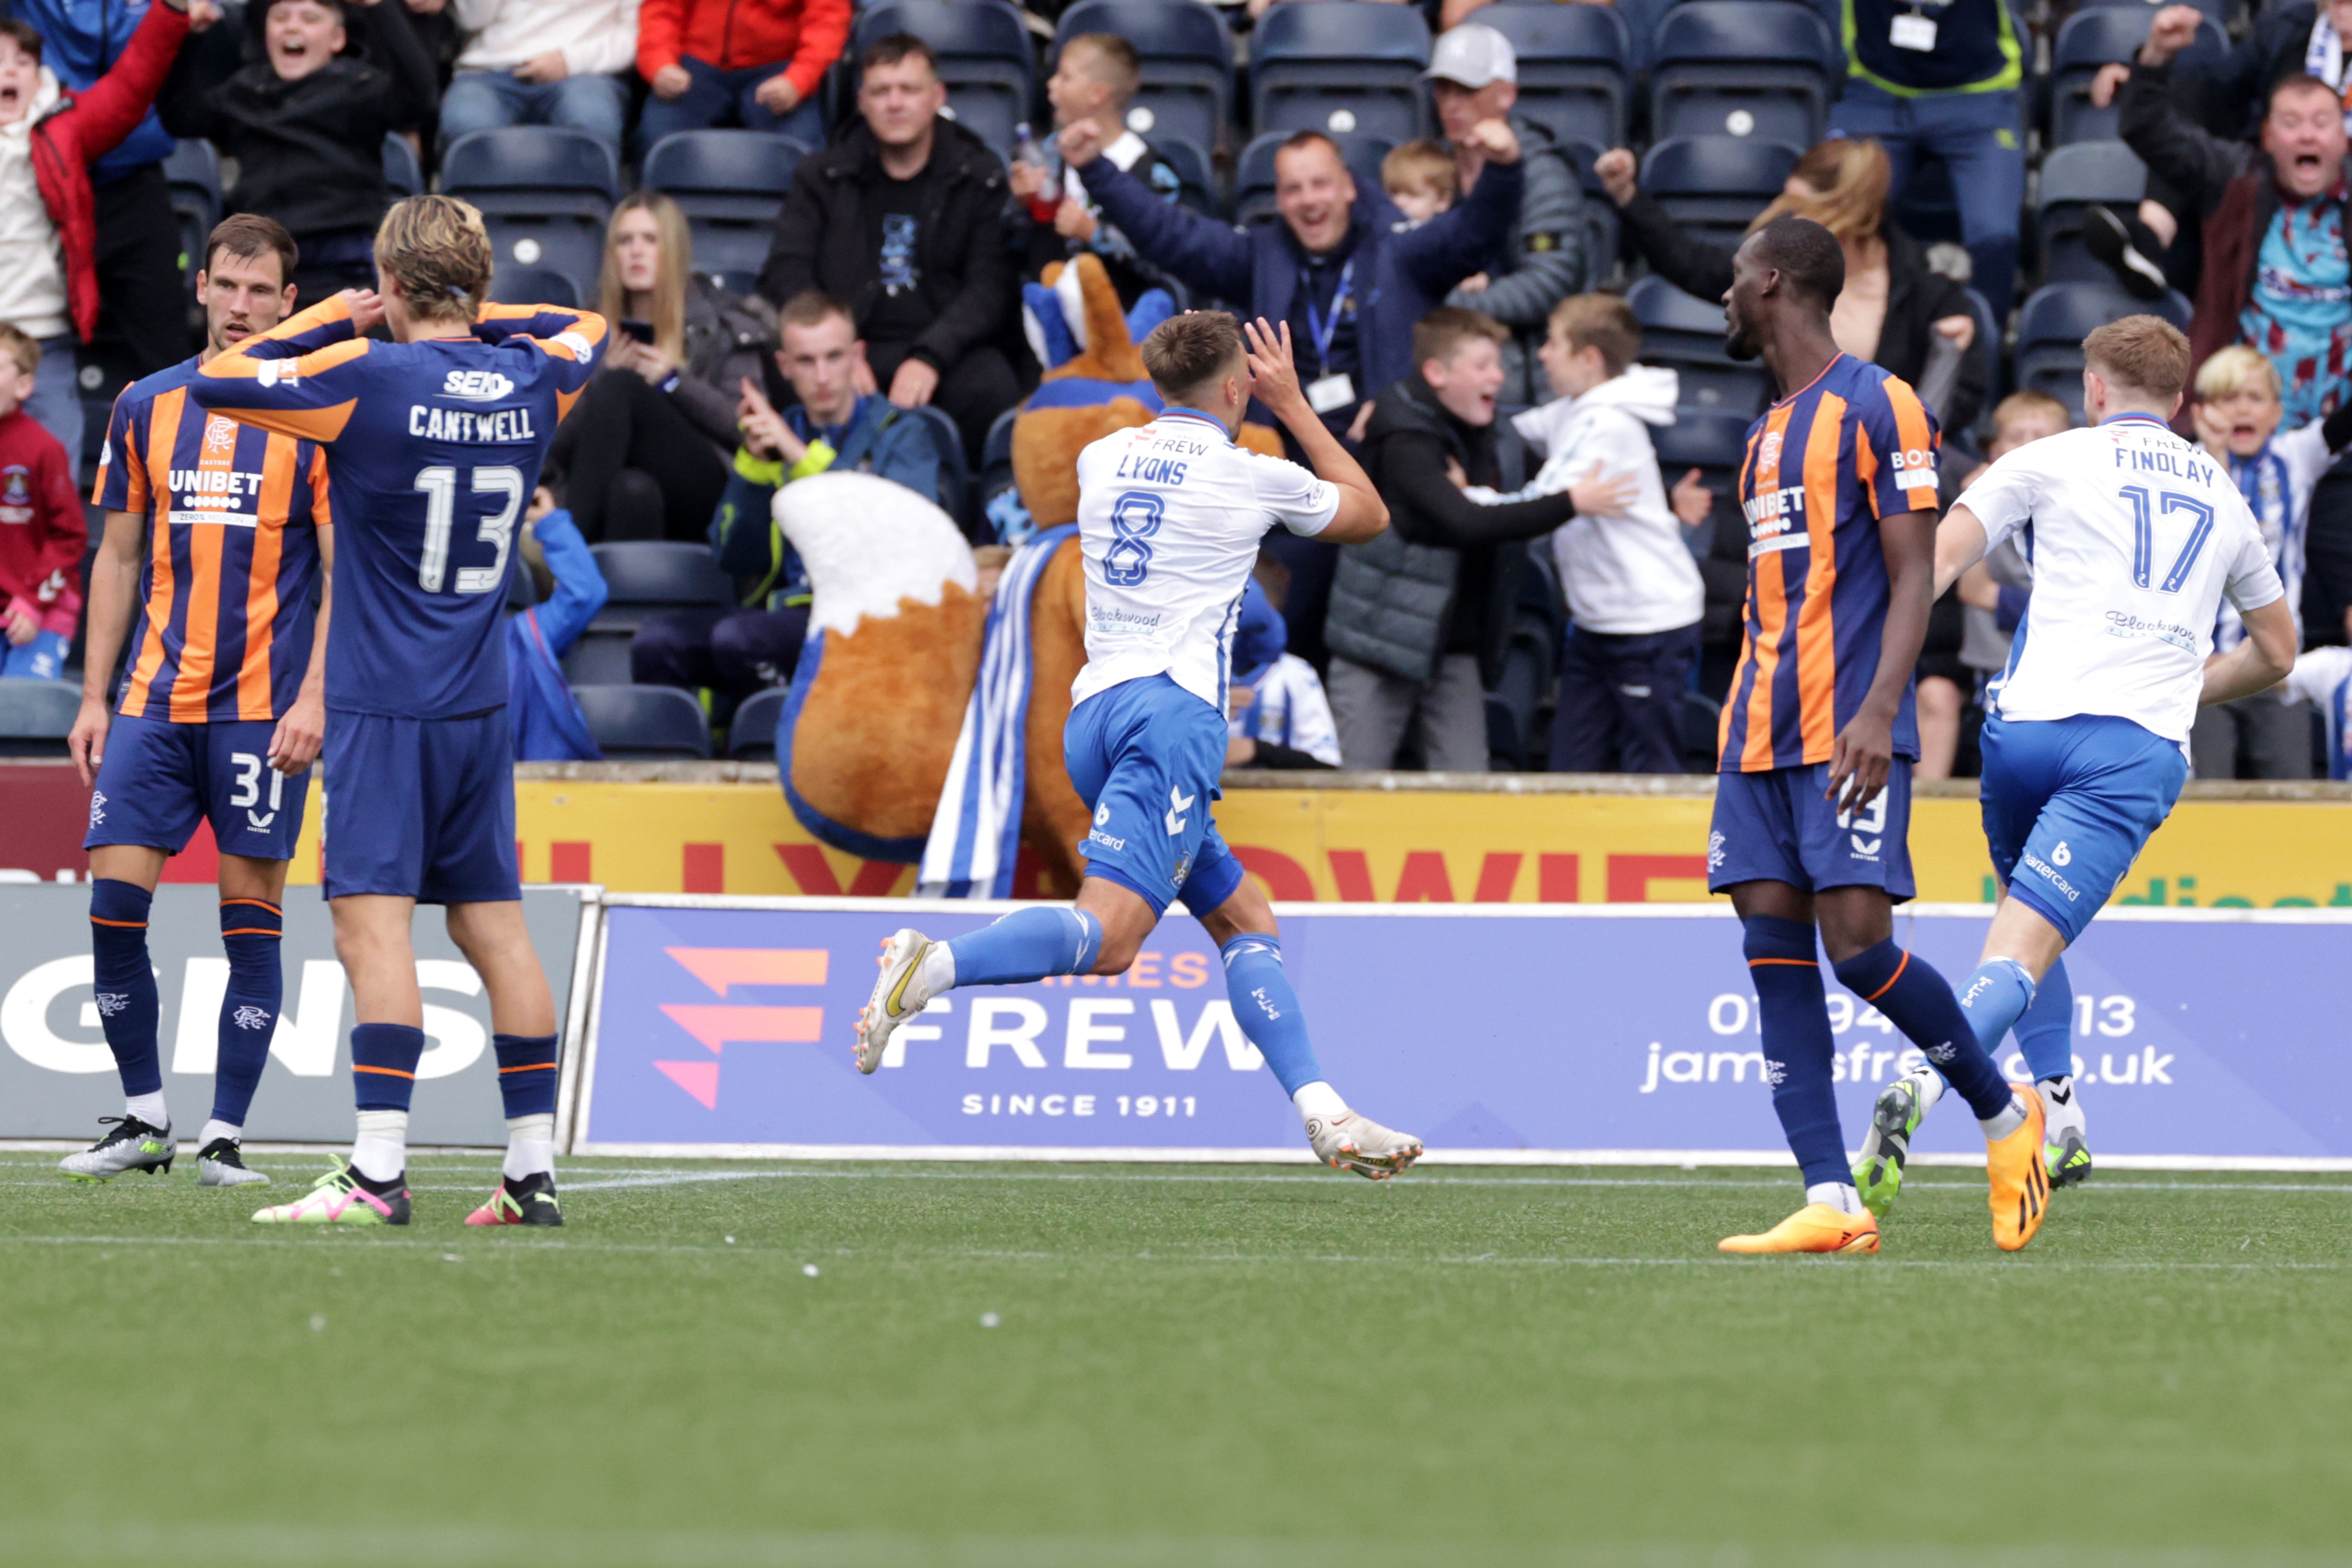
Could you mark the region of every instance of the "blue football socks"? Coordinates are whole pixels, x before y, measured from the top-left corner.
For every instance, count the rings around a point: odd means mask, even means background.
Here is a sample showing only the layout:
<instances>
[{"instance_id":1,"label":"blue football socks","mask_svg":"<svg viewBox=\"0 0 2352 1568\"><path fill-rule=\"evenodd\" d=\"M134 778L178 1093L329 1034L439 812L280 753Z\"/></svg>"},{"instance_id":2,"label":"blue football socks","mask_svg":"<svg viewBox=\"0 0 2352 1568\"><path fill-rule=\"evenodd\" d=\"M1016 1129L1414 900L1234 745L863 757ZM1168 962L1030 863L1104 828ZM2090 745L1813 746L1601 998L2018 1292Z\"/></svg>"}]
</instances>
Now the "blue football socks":
<instances>
[{"instance_id":1,"label":"blue football socks","mask_svg":"<svg viewBox=\"0 0 2352 1568\"><path fill-rule=\"evenodd\" d=\"M93 989L102 1031L116 1061L126 1098L162 1095L158 1041L159 997L147 946L147 927L153 895L133 884L110 878L92 881L89 917L92 936ZM142 1117L160 1128L162 1121Z\"/></svg>"},{"instance_id":2,"label":"blue football socks","mask_svg":"<svg viewBox=\"0 0 2352 1568\"><path fill-rule=\"evenodd\" d=\"M2032 1000L2012 1026L2027 1066L2029 1076L2037 1082L2068 1077L2074 1073L2073 1029L2074 1006L2071 983L2063 957L2053 963L2034 989Z\"/></svg>"},{"instance_id":3,"label":"blue football socks","mask_svg":"<svg viewBox=\"0 0 2352 1568\"><path fill-rule=\"evenodd\" d=\"M1772 1083L1774 1107L1809 1186L1852 1184L1832 1087L1833 1040L1811 924L1759 914L1745 920L1743 946L1759 1002L1766 1077Z\"/></svg>"},{"instance_id":4,"label":"blue football socks","mask_svg":"<svg viewBox=\"0 0 2352 1568\"><path fill-rule=\"evenodd\" d=\"M213 1121L242 1130L264 1069L282 1003L282 910L276 905L258 899L224 899L219 909L223 942L231 968L219 1015Z\"/></svg>"},{"instance_id":5,"label":"blue football socks","mask_svg":"<svg viewBox=\"0 0 2352 1568\"><path fill-rule=\"evenodd\" d=\"M2002 956L1985 960L1968 978L1960 989L1960 1005L1982 1048L1989 1050L1998 1044L2018 1022L2033 1001L2037 987L2030 975L2018 962Z\"/></svg>"},{"instance_id":6,"label":"blue football socks","mask_svg":"<svg viewBox=\"0 0 2352 1568\"><path fill-rule=\"evenodd\" d=\"M1295 1096L1304 1085L1326 1081L1311 1043L1302 1010L1284 968L1277 937L1248 933L1233 938L1221 948L1232 1008L1238 1026L1266 1060L1286 1094Z\"/></svg>"},{"instance_id":7,"label":"blue football socks","mask_svg":"<svg viewBox=\"0 0 2352 1568\"><path fill-rule=\"evenodd\" d=\"M1016 984L1050 976L1090 973L1099 953L1104 933L1097 919L1085 910L1067 907L1040 907L1017 910L978 931L950 939L946 944L953 960L955 985Z\"/></svg>"},{"instance_id":8,"label":"blue football socks","mask_svg":"<svg viewBox=\"0 0 2352 1568\"><path fill-rule=\"evenodd\" d=\"M1901 948L1890 938L1835 965L1841 982L1895 1024L1958 1090L1980 1121L1999 1117L2009 1110L2014 1095L2000 1075L1973 1019L1963 1011L1947 980L1924 959Z\"/></svg>"}]
</instances>

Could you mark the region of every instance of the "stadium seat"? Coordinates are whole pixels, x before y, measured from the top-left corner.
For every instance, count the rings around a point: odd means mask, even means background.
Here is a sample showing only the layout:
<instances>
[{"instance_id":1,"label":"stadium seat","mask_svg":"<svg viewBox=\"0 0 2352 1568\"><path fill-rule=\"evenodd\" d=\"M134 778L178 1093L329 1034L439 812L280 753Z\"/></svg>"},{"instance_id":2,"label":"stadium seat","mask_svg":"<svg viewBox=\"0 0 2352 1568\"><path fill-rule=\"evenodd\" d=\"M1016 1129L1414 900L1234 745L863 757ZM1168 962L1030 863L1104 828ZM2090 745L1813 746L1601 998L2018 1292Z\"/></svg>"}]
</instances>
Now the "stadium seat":
<instances>
[{"instance_id":1,"label":"stadium seat","mask_svg":"<svg viewBox=\"0 0 2352 1568\"><path fill-rule=\"evenodd\" d=\"M1643 326L1642 363L1675 369L1680 378L1679 403L1685 407L1721 411L1748 417L1763 406L1770 384L1759 365L1732 362L1725 349L1727 323L1719 303L1696 298L1654 274L1638 279L1627 292L1626 300Z\"/></svg>"},{"instance_id":2,"label":"stadium seat","mask_svg":"<svg viewBox=\"0 0 2352 1568\"><path fill-rule=\"evenodd\" d=\"M736 710L729 728L727 754L731 760L756 762L774 761L777 729L786 704L787 690L782 687L763 689L742 702Z\"/></svg>"},{"instance_id":3,"label":"stadium seat","mask_svg":"<svg viewBox=\"0 0 2352 1568\"><path fill-rule=\"evenodd\" d=\"M618 684L573 684L572 691L591 732L607 761L701 760L712 755L709 724L698 699L677 688Z\"/></svg>"},{"instance_id":4,"label":"stadium seat","mask_svg":"<svg viewBox=\"0 0 2352 1568\"><path fill-rule=\"evenodd\" d=\"M1010 155L1017 125L1029 121L1037 94L1034 53L1022 12L1005 0L883 0L858 12L845 58L854 61L869 45L892 33L906 32L923 38L935 53L940 77L948 89L948 113L1003 155ZM844 83L854 94L855 79Z\"/></svg>"},{"instance_id":5,"label":"stadium seat","mask_svg":"<svg viewBox=\"0 0 2352 1568\"><path fill-rule=\"evenodd\" d=\"M583 299L595 293L611 207L621 191L614 150L586 132L548 126L513 126L476 131L461 136L446 150L441 171L444 193L463 197L482 212L499 262L546 267L567 275Z\"/></svg>"},{"instance_id":6,"label":"stadium seat","mask_svg":"<svg viewBox=\"0 0 2352 1568\"><path fill-rule=\"evenodd\" d=\"M2166 3L2190 4L2215 25L2227 28L2233 9L2255 10L2256 5L2233 6L2229 0L2166 0ZM2146 11L2161 7L2150 5L2150 0L2075 0L2074 8L2078 11L2105 6Z\"/></svg>"},{"instance_id":7,"label":"stadium seat","mask_svg":"<svg viewBox=\"0 0 2352 1568\"><path fill-rule=\"evenodd\" d=\"M1013 465L1013 430L1019 408L1006 410L992 422L984 443L982 463L974 498L975 512L981 522L977 537L985 542L996 540L995 527L986 520L986 507L999 493L1016 487Z\"/></svg>"},{"instance_id":8,"label":"stadium seat","mask_svg":"<svg viewBox=\"0 0 2352 1568\"><path fill-rule=\"evenodd\" d=\"M2154 305L2137 300L2112 283L2060 283L2042 287L2027 299L2019 314L2013 377L2017 389L2046 392L2066 405L2077 421L2084 417L2081 340L2096 327L2131 314L2154 312L2186 331L2192 314L2189 301L2175 291Z\"/></svg>"},{"instance_id":9,"label":"stadium seat","mask_svg":"<svg viewBox=\"0 0 2352 1568\"><path fill-rule=\"evenodd\" d=\"M1131 42L1140 58L1140 85L1127 110L1127 127L1164 150L1163 138L1177 137L1211 150L1225 139L1234 97L1233 37L1216 8L1192 0L1079 0L1061 15L1045 66L1050 72L1068 38L1089 33L1113 33Z\"/></svg>"},{"instance_id":10,"label":"stadium seat","mask_svg":"<svg viewBox=\"0 0 2352 1568\"><path fill-rule=\"evenodd\" d=\"M544 267L501 265L495 270L488 298L494 302L508 304L544 304L580 309L583 300L570 277Z\"/></svg>"},{"instance_id":11,"label":"stadium seat","mask_svg":"<svg viewBox=\"0 0 2352 1568\"><path fill-rule=\"evenodd\" d=\"M1704 482L1714 494L1713 524L1717 530L1744 528L1738 495L1738 472L1745 455L1747 433L1756 420L1753 412L1732 413L1686 406L1678 409L1675 425L1650 429L1664 481L1670 491L1692 467L1699 469Z\"/></svg>"},{"instance_id":12,"label":"stadium seat","mask_svg":"<svg viewBox=\"0 0 2352 1568\"><path fill-rule=\"evenodd\" d=\"M1212 161L1202 146L1182 137L1154 135L1150 144L1181 180L1178 200L1191 209L1211 216L1222 216L1224 209L1219 197ZM1149 0L1153 5L1177 3L1177 0ZM1198 0L1181 0L1187 5Z\"/></svg>"},{"instance_id":13,"label":"stadium seat","mask_svg":"<svg viewBox=\"0 0 2352 1568\"><path fill-rule=\"evenodd\" d=\"M1293 132L1283 131L1258 135L1247 144L1235 168L1234 219L1242 225L1275 212L1275 158L1282 143ZM1388 138L1361 133L1334 135L1360 192L1380 189L1380 164L1396 143ZM1340 0L1310 0L1315 5L1337 4Z\"/></svg>"},{"instance_id":14,"label":"stadium seat","mask_svg":"<svg viewBox=\"0 0 2352 1568\"><path fill-rule=\"evenodd\" d=\"M1680 720L1681 746L1690 771L1700 773L1712 772L1717 764L1722 702L1695 689L1683 694Z\"/></svg>"},{"instance_id":15,"label":"stadium seat","mask_svg":"<svg viewBox=\"0 0 2352 1568\"><path fill-rule=\"evenodd\" d=\"M2127 219L2144 193L2147 171L2140 159L2123 142L2090 142L2054 146L2044 158L2035 211L2035 226L2042 282L2112 282L2113 273L2083 247L2082 234L2085 209L2094 203L2104 204Z\"/></svg>"},{"instance_id":16,"label":"stadium seat","mask_svg":"<svg viewBox=\"0 0 2352 1568\"><path fill-rule=\"evenodd\" d=\"M211 142L200 140L182 139L163 163L170 202L178 224L181 246L181 269L193 295L194 274L203 262L205 241L221 218L224 202L218 155Z\"/></svg>"},{"instance_id":17,"label":"stadium seat","mask_svg":"<svg viewBox=\"0 0 2352 1568\"><path fill-rule=\"evenodd\" d=\"M602 542L590 548L609 589L607 603L561 660L567 678L575 683L626 683L632 679L627 645L645 620L665 610L734 605L734 588L706 545L657 540Z\"/></svg>"},{"instance_id":18,"label":"stadium seat","mask_svg":"<svg viewBox=\"0 0 2352 1568\"><path fill-rule=\"evenodd\" d=\"M972 537L970 468L961 434L952 417L933 404L901 411L901 417L913 416L928 429L940 462L940 505L968 535Z\"/></svg>"},{"instance_id":19,"label":"stadium seat","mask_svg":"<svg viewBox=\"0 0 2352 1568\"><path fill-rule=\"evenodd\" d=\"M0 756L64 757L67 753L66 740L79 710L81 691L79 682L9 679L0 680Z\"/></svg>"},{"instance_id":20,"label":"stadium seat","mask_svg":"<svg viewBox=\"0 0 2352 1568\"><path fill-rule=\"evenodd\" d=\"M774 223L798 163L811 149L794 138L761 132L720 129L681 132L666 137L646 154L641 186L668 195L688 217L696 269L711 274L758 273L772 244Z\"/></svg>"},{"instance_id":21,"label":"stadium seat","mask_svg":"<svg viewBox=\"0 0 2352 1568\"><path fill-rule=\"evenodd\" d=\"M1252 36L1250 59L1253 125L1260 134L1305 129L1382 137L1398 142L1424 134L1428 123L1419 73L1429 64L1430 33L1417 7L1363 0L1308 0L1276 5L1260 19Z\"/></svg>"},{"instance_id":22,"label":"stadium seat","mask_svg":"<svg viewBox=\"0 0 2352 1568\"><path fill-rule=\"evenodd\" d=\"M387 132L383 142L382 162L383 177L397 197L422 194L425 188L425 179L415 152L404 138L394 132Z\"/></svg>"},{"instance_id":23,"label":"stadium seat","mask_svg":"<svg viewBox=\"0 0 2352 1568\"><path fill-rule=\"evenodd\" d=\"M1820 139L1843 71L1840 53L1827 24L1813 7L1789 0L1690 0L1667 13L1658 35L1651 78L1650 134L1656 139L1706 135L1758 136L1809 147Z\"/></svg>"},{"instance_id":24,"label":"stadium seat","mask_svg":"<svg viewBox=\"0 0 2352 1568\"><path fill-rule=\"evenodd\" d=\"M1578 177L1585 199L1581 205L1588 281L1596 286L1611 276L1620 254L1621 232L1619 217L1593 168L1603 150L1600 145L1576 141L1563 141L1558 149Z\"/></svg>"},{"instance_id":25,"label":"stadium seat","mask_svg":"<svg viewBox=\"0 0 2352 1568\"><path fill-rule=\"evenodd\" d=\"M1712 135L1665 140L1652 147L1641 163L1640 183L1676 221L1697 235L1736 244L1758 214L1782 192L1785 182L1801 153L1798 146L1768 140Z\"/></svg>"},{"instance_id":26,"label":"stadium seat","mask_svg":"<svg viewBox=\"0 0 2352 1568\"><path fill-rule=\"evenodd\" d=\"M2061 24L2052 48L2049 85L2051 98L2049 145L2053 148L2079 142L2118 140L2119 110L2113 101L2104 109L2094 107L2087 99L2091 81L2102 66L2130 61L2146 39L2155 9L2145 5L2085 6ZM2177 76L2215 63L2229 47L2227 35L2210 17L2200 22L2196 41L2174 62Z\"/></svg>"},{"instance_id":27,"label":"stadium seat","mask_svg":"<svg viewBox=\"0 0 2352 1568\"><path fill-rule=\"evenodd\" d=\"M1517 110L1552 131L1558 136L1614 148L1626 141L1633 73L1631 40L1626 22L1612 6L1568 4L1540 6L1507 5L1486 7L1474 19L1500 31L1512 44L1517 67Z\"/></svg>"}]
</instances>

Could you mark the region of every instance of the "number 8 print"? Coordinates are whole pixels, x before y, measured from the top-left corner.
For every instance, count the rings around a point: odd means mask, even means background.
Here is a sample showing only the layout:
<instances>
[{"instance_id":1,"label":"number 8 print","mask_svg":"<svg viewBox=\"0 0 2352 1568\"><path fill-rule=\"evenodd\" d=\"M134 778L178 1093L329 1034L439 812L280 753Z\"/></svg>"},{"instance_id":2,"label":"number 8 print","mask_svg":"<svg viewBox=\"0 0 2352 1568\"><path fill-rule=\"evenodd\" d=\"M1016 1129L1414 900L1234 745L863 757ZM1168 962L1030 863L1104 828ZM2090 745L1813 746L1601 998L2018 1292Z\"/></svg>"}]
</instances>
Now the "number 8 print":
<instances>
[{"instance_id":1,"label":"number 8 print","mask_svg":"<svg viewBox=\"0 0 2352 1568\"><path fill-rule=\"evenodd\" d=\"M1136 586L1147 579L1153 550L1147 542L1160 529L1163 513L1163 499L1149 492L1124 492L1116 499L1111 509L1111 523L1117 536L1104 553L1105 582L1115 586Z\"/></svg>"}]
</instances>

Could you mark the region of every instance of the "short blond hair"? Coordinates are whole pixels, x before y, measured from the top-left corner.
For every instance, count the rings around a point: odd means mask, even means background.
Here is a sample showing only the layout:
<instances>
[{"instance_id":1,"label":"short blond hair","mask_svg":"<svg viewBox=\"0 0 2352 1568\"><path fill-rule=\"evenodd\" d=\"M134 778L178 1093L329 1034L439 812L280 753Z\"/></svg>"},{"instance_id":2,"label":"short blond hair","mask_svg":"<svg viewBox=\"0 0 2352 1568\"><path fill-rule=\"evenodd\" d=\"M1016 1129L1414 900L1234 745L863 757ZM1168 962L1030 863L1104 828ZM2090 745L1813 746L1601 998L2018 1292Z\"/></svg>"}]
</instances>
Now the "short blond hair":
<instances>
[{"instance_id":1,"label":"short blond hair","mask_svg":"<svg viewBox=\"0 0 2352 1568\"><path fill-rule=\"evenodd\" d=\"M1993 409L1991 423L1996 435L2002 434L2012 422L2036 416L2054 416L2061 428L2070 428L2074 422L2071 410L2058 398L2038 390L2025 389L2011 394L2002 399Z\"/></svg>"},{"instance_id":2,"label":"short blond hair","mask_svg":"<svg viewBox=\"0 0 2352 1568\"><path fill-rule=\"evenodd\" d=\"M460 199L441 195L419 195L394 203L381 222L373 245L378 269L397 281L413 314L434 318L461 316L469 322L478 315L491 282L496 256L478 210Z\"/></svg>"},{"instance_id":3,"label":"short blond hair","mask_svg":"<svg viewBox=\"0 0 2352 1568\"><path fill-rule=\"evenodd\" d=\"M1589 347L1597 348L1612 378L1622 375L1639 355L1642 338L1639 319L1622 296L1594 292L1569 297L1553 309L1549 322L1549 330L1559 336L1572 353Z\"/></svg>"},{"instance_id":4,"label":"short blond hair","mask_svg":"<svg viewBox=\"0 0 2352 1568\"><path fill-rule=\"evenodd\" d=\"M42 356L40 345L36 340L13 324L0 322L0 352L15 362L19 372L26 375L37 375Z\"/></svg>"},{"instance_id":5,"label":"short blond hair","mask_svg":"<svg viewBox=\"0 0 2352 1568\"><path fill-rule=\"evenodd\" d=\"M2160 403L2179 397L2188 384L2191 362L2189 341L2178 328L2153 315L2136 313L2095 329L2082 342L2087 366L2104 377Z\"/></svg>"},{"instance_id":6,"label":"short blond hair","mask_svg":"<svg viewBox=\"0 0 2352 1568\"><path fill-rule=\"evenodd\" d=\"M1385 192L1428 190L1443 196L1449 204L1459 198L1458 176L1454 159L1432 140L1416 140L1400 144L1384 156L1381 167L1381 184Z\"/></svg>"},{"instance_id":7,"label":"short blond hair","mask_svg":"<svg viewBox=\"0 0 2352 1568\"><path fill-rule=\"evenodd\" d=\"M2267 356L2246 345L2231 345L2213 353L2197 372L2194 386L2200 399L2219 399L2259 386L2275 399L2282 397L2282 381L2276 367Z\"/></svg>"}]
</instances>

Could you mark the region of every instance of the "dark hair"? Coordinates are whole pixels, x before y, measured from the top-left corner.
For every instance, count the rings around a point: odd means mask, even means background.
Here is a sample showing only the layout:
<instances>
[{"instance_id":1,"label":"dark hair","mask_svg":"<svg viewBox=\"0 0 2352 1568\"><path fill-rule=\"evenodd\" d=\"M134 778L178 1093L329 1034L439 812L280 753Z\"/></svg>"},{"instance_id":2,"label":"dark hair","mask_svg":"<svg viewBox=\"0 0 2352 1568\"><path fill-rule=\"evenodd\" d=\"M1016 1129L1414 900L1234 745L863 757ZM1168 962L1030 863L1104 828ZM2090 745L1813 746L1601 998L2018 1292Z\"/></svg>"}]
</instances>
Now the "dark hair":
<instances>
[{"instance_id":1,"label":"dark hair","mask_svg":"<svg viewBox=\"0 0 2352 1568\"><path fill-rule=\"evenodd\" d=\"M348 13L343 0L310 0L310 2L333 14L339 23L348 23ZM292 3L292 0L267 0L257 12L261 21L265 23L269 13L281 4Z\"/></svg>"},{"instance_id":2,"label":"dark hair","mask_svg":"<svg viewBox=\"0 0 2352 1568\"><path fill-rule=\"evenodd\" d=\"M41 34L29 23L18 18L11 17L0 21L0 36L14 40L23 51L37 63L43 58L44 45Z\"/></svg>"},{"instance_id":3,"label":"dark hair","mask_svg":"<svg viewBox=\"0 0 2352 1568\"><path fill-rule=\"evenodd\" d=\"M1415 368L1433 361L1447 362L1463 344L1480 338L1499 344L1508 342L1509 331L1493 318L1475 310L1449 305L1437 307L1417 321L1412 331L1412 349Z\"/></svg>"},{"instance_id":4,"label":"dark hair","mask_svg":"<svg viewBox=\"0 0 2352 1568\"><path fill-rule=\"evenodd\" d=\"M797 293L788 300L777 315L779 330L788 326L806 328L814 327L835 316L850 322L854 332L856 326L854 314L846 305L820 289L809 289Z\"/></svg>"},{"instance_id":5,"label":"dark hair","mask_svg":"<svg viewBox=\"0 0 2352 1568\"><path fill-rule=\"evenodd\" d=\"M275 252L281 263L280 287L290 281L299 263L299 247L289 231L278 221L256 214L236 214L217 224L207 237L204 259L205 269L212 271L216 258L223 251L238 259L255 259L266 253Z\"/></svg>"},{"instance_id":6,"label":"dark hair","mask_svg":"<svg viewBox=\"0 0 2352 1568\"><path fill-rule=\"evenodd\" d=\"M1276 150L1277 154L1317 144L1326 147L1345 164L1345 154L1334 138L1319 130L1305 129L1292 133L1280 143Z\"/></svg>"},{"instance_id":7,"label":"dark hair","mask_svg":"<svg viewBox=\"0 0 2352 1568\"><path fill-rule=\"evenodd\" d=\"M1140 348L1140 357L1156 390L1167 404L1184 404L1242 355L1244 340L1236 318L1225 311L1189 311L1166 320L1150 332Z\"/></svg>"},{"instance_id":8,"label":"dark hair","mask_svg":"<svg viewBox=\"0 0 2352 1568\"><path fill-rule=\"evenodd\" d=\"M2297 71L2283 74L2272 83L2264 100L2266 113L2284 92L2311 90L2326 94L2333 99L2339 98L2336 90L2321 79L2305 72Z\"/></svg>"},{"instance_id":9,"label":"dark hair","mask_svg":"<svg viewBox=\"0 0 2352 1568\"><path fill-rule=\"evenodd\" d=\"M1798 289L1811 296L1825 309L1832 305L1843 288L1844 260L1843 247L1835 236L1822 225L1803 217L1788 216L1778 218L1754 234L1758 262L1779 272Z\"/></svg>"},{"instance_id":10,"label":"dark hair","mask_svg":"<svg viewBox=\"0 0 2352 1568\"><path fill-rule=\"evenodd\" d=\"M938 71L936 56L930 46L919 37L908 32L898 32L885 36L867 47L858 57L857 68L860 77L876 66L893 66L910 58L920 58L936 77Z\"/></svg>"}]
</instances>

